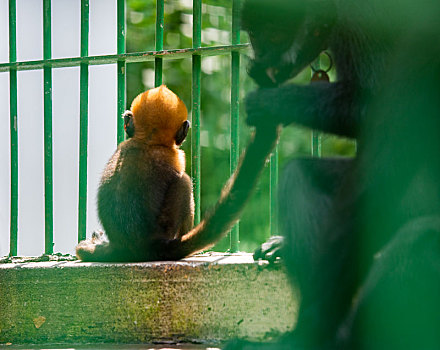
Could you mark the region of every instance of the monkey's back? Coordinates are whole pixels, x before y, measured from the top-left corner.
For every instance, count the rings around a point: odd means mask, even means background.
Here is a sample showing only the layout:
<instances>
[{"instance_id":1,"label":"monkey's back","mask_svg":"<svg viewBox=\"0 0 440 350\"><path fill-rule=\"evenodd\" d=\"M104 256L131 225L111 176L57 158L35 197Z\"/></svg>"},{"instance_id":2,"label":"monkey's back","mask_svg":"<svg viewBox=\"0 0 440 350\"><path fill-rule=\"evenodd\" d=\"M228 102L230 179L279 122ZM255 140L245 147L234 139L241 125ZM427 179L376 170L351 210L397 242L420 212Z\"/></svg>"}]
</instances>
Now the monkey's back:
<instances>
[{"instance_id":1,"label":"monkey's back","mask_svg":"<svg viewBox=\"0 0 440 350\"><path fill-rule=\"evenodd\" d=\"M139 141L132 139L121 144L108 162L102 176L97 198L98 214L103 227L111 243L115 248L135 252L148 248L161 233L158 221L169 186L183 176L172 165L169 158L173 158L173 150L159 147L147 147Z\"/></svg>"}]
</instances>

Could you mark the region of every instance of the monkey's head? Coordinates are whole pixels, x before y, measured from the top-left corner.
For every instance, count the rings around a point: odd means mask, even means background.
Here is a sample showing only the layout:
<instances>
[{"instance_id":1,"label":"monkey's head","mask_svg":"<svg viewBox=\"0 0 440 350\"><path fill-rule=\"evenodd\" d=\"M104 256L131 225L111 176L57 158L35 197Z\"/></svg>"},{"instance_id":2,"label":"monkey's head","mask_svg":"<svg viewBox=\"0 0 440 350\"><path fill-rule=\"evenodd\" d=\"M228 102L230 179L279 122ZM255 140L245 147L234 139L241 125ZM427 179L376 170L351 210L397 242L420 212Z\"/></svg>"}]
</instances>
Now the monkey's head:
<instances>
[{"instance_id":1,"label":"monkey's head","mask_svg":"<svg viewBox=\"0 0 440 350\"><path fill-rule=\"evenodd\" d=\"M188 112L186 107L181 99L164 85L144 92L138 95L133 101L131 106L131 110L124 113L124 127L128 136L138 139L153 145L161 145L171 147L181 144L187 135L190 123L187 119Z\"/></svg>"},{"instance_id":2,"label":"monkey's head","mask_svg":"<svg viewBox=\"0 0 440 350\"><path fill-rule=\"evenodd\" d=\"M328 42L336 17L334 0L246 0L242 9L242 27L248 32L254 53L254 57L249 68L249 74L261 87L269 87L278 85L295 76L318 56L328 46Z\"/></svg>"}]
</instances>

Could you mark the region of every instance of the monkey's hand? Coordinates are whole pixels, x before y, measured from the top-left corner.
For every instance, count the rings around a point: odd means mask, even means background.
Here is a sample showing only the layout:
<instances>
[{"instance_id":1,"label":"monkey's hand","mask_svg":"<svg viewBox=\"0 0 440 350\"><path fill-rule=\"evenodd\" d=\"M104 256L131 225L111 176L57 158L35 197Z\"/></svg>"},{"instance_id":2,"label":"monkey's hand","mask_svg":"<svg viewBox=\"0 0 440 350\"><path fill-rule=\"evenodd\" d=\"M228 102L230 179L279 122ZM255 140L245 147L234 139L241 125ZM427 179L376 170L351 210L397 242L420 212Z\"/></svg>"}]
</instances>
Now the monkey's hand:
<instances>
[{"instance_id":1,"label":"monkey's hand","mask_svg":"<svg viewBox=\"0 0 440 350\"><path fill-rule=\"evenodd\" d=\"M276 261L278 257L281 258L281 252L283 245L284 241L284 237L280 236L271 236L269 240L262 244L253 254L254 260L267 260L272 263Z\"/></svg>"},{"instance_id":2,"label":"monkey's hand","mask_svg":"<svg viewBox=\"0 0 440 350\"><path fill-rule=\"evenodd\" d=\"M263 127L276 126L281 124L280 113L273 113L273 108L272 104L276 101L276 88L261 88L251 92L246 96L245 103L246 110L247 116L246 123L250 126Z\"/></svg>"}]
</instances>

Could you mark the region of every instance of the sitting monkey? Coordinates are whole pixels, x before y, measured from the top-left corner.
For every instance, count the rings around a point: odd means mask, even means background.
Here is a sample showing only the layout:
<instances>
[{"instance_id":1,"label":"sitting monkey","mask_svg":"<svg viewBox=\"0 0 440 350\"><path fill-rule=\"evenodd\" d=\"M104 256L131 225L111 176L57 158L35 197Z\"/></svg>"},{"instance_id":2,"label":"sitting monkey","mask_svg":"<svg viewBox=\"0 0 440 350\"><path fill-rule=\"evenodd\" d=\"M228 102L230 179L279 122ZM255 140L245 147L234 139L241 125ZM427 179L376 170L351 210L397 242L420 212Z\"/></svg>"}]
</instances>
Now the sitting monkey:
<instances>
[{"instance_id":1,"label":"sitting monkey","mask_svg":"<svg viewBox=\"0 0 440 350\"><path fill-rule=\"evenodd\" d=\"M139 261L161 259L164 253L159 249L157 242L175 239L190 231L193 225L194 209L191 178L185 173L185 153L177 147L185 140L190 125L185 104L171 91L165 85L143 92L135 98L129 111L124 114L124 129L131 138L121 143L109 161L103 173L97 194L98 215L109 241L105 241L95 234L91 239L80 242L75 251L79 259L86 261Z\"/></svg>"}]
</instances>

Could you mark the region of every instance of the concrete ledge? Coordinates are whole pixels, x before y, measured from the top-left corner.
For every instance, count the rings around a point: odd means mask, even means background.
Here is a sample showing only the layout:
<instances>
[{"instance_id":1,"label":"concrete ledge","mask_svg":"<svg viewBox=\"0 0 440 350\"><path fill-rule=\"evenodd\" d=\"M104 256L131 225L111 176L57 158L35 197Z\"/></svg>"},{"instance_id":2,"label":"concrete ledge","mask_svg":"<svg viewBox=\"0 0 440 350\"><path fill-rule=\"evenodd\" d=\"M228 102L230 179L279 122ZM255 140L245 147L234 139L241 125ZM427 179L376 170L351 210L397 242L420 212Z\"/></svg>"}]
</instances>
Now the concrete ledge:
<instances>
[{"instance_id":1,"label":"concrete ledge","mask_svg":"<svg viewBox=\"0 0 440 350\"><path fill-rule=\"evenodd\" d=\"M29 343L142 343L166 341L215 343L238 337L256 340L266 340L292 329L295 321L296 307L291 289L281 264L269 265L263 262L255 263L250 254L229 255L211 254L193 257L177 262L123 263L118 264L67 262L40 262L16 264L0 264L0 343L24 344Z\"/></svg>"}]
</instances>

